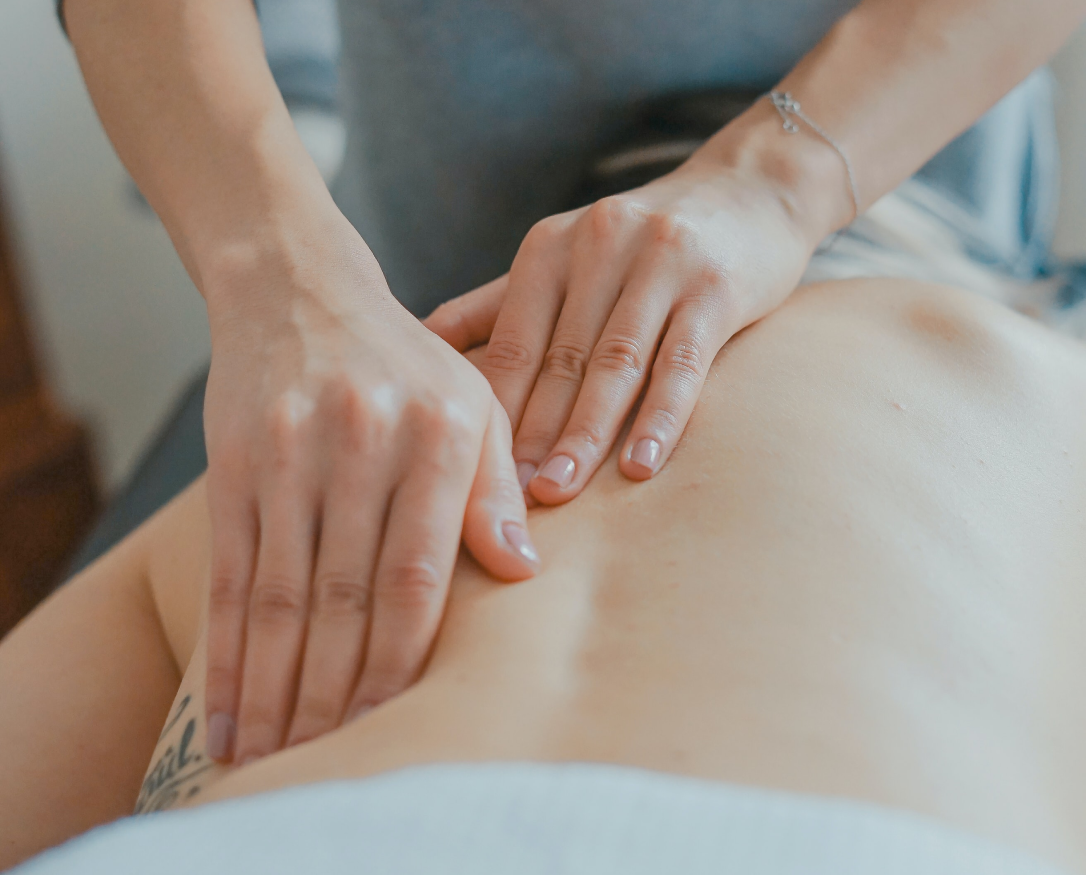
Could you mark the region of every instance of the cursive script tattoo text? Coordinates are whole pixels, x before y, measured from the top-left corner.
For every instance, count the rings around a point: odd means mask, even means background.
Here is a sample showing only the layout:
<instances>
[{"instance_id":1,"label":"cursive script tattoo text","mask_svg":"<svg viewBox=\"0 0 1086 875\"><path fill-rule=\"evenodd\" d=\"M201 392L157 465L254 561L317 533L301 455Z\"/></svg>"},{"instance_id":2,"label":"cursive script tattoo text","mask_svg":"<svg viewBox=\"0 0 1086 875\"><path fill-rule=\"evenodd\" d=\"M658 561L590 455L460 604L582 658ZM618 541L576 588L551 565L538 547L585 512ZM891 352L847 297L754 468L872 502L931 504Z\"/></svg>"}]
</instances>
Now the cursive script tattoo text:
<instances>
[{"instance_id":1,"label":"cursive script tattoo text","mask_svg":"<svg viewBox=\"0 0 1086 875\"><path fill-rule=\"evenodd\" d=\"M167 747L152 765L142 785L135 809L137 815L170 809L181 797L190 798L199 792L200 785L197 779L216 764L201 751L195 751L192 747L192 740L196 731L196 718L189 709L192 697L186 694L165 727L159 739L160 744L178 726L182 726L179 739Z\"/></svg>"}]
</instances>

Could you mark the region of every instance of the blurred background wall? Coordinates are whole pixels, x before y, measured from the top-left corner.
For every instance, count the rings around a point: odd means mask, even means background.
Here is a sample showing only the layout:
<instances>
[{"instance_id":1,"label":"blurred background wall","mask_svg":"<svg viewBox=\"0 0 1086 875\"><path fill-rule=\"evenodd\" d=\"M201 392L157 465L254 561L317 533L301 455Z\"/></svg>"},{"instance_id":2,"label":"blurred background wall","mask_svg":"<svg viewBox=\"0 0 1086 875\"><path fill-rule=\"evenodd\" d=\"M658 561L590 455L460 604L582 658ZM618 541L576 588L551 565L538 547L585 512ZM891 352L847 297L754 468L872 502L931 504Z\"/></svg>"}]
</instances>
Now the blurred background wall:
<instances>
[{"instance_id":1,"label":"blurred background wall","mask_svg":"<svg viewBox=\"0 0 1086 875\"><path fill-rule=\"evenodd\" d=\"M191 285L160 224L135 193L101 129L86 94L71 50L57 25L51 0L4 0L0 5L0 178L20 260L25 296L46 374L63 404L90 423L106 488L122 481L182 388L205 364L210 351L202 300ZM1062 90L1060 124L1065 186L1056 243L1059 254L1086 257L1086 117L1075 108L1086 102L1086 34L1077 34L1054 64ZM305 80L296 103L296 117L327 175L333 174L342 148L341 133L327 115L319 71L304 69L290 53L279 62ZM333 14L327 1L324 13L289 22L287 4L261 0L265 27L279 15L282 33L304 34L310 45L327 53ZM269 54L277 47L269 32Z\"/></svg>"},{"instance_id":2,"label":"blurred background wall","mask_svg":"<svg viewBox=\"0 0 1086 875\"><path fill-rule=\"evenodd\" d=\"M4 0L0 5L0 184L15 240L26 306L47 378L63 405L90 423L102 480L107 490L122 481L184 386L206 363L211 352L203 301L190 282L162 226L136 192L100 126L83 85L73 53L57 23L52 0ZM260 7L270 57L304 138L326 178L335 172L342 154L343 131L330 112L335 83L327 62L338 50L333 0L305 3L262 0Z\"/></svg>"},{"instance_id":3,"label":"blurred background wall","mask_svg":"<svg viewBox=\"0 0 1086 875\"><path fill-rule=\"evenodd\" d=\"M157 218L134 197L125 172L100 127L82 83L72 50L58 27L50 0L5 0L0 5L0 179L16 245L25 301L47 378L65 405L90 423L104 483L115 484L128 470L181 384L208 358L210 348L204 309Z\"/></svg>"}]
</instances>

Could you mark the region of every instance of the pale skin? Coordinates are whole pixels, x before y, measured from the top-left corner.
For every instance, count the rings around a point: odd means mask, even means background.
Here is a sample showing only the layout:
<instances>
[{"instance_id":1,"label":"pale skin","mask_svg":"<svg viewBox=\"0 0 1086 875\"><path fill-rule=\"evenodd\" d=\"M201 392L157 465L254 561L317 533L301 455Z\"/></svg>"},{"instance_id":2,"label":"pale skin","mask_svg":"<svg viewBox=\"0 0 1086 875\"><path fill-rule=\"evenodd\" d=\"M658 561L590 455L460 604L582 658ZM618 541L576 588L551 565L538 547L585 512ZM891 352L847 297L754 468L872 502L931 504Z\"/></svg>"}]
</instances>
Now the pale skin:
<instances>
[{"instance_id":1,"label":"pale skin","mask_svg":"<svg viewBox=\"0 0 1086 875\"><path fill-rule=\"evenodd\" d=\"M532 511L528 525L548 558L538 578L513 588L495 581L465 554L457 564L447 613L421 680L401 695L332 733L238 768L209 763L204 715L204 621L212 555L203 480L32 614L0 648L0 868L94 826L129 814L229 798L330 779L360 778L420 763L493 761L602 762L815 795L846 797L910 812L1034 853L1074 871L1086 871L1086 699L1081 695L1086 671L1086 540L1086 349L1003 308L954 289L887 280L860 280L808 287L722 349L672 463L648 484L633 483L607 464L575 503Z\"/></svg>"},{"instance_id":2,"label":"pale skin","mask_svg":"<svg viewBox=\"0 0 1086 875\"><path fill-rule=\"evenodd\" d=\"M540 563L525 526L525 500L559 504L578 494L610 451L637 396L644 389L646 400L616 458L622 475L640 481L659 472L683 431L716 353L733 334L773 310L790 294L817 242L852 219L854 208L840 155L808 131L785 136L776 113L764 100L713 138L682 168L655 183L570 214L545 219L528 235L508 275L438 310L423 328L395 302L367 246L336 208L295 133L267 68L250 0L67 0L65 17L90 93L121 158L161 217L208 308L214 352L206 406L212 557L207 696L215 758L249 760L323 733L404 689L417 677L440 620L461 538L480 565L502 580L534 575ZM847 151L856 169L860 210L900 182L1053 52L1086 12L1082 0L1023 3L1018 0L865 0L781 82ZM489 337L481 376L454 353Z\"/></svg>"}]
</instances>

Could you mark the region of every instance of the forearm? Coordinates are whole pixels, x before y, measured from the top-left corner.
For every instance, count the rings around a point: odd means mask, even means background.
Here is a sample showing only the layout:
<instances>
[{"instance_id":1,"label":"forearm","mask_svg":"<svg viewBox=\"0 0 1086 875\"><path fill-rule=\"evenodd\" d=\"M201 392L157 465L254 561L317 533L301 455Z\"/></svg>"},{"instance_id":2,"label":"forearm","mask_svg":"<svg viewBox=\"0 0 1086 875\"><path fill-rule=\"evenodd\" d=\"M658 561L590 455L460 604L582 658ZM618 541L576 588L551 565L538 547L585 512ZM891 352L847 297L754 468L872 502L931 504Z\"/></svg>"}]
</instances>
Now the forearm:
<instances>
[{"instance_id":1,"label":"forearm","mask_svg":"<svg viewBox=\"0 0 1086 875\"><path fill-rule=\"evenodd\" d=\"M265 61L258 23L250 0L67 0L65 7L67 25L91 95L104 126L125 165L163 221L189 271L204 296L220 285L207 280L220 264L241 259L259 260L262 252L291 247L292 239L318 227L336 212L323 181L298 138Z\"/></svg>"},{"instance_id":2,"label":"forearm","mask_svg":"<svg viewBox=\"0 0 1086 875\"><path fill-rule=\"evenodd\" d=\"M1050 57L1086 14L1083 0L1049 0L1041 5L1015 0L865 0L838 23L816 47L779 83L840 145L853 163L860 212L912 174L943 146L969 126L1036 67ZM794 136L782 131L781 119L769 101L762 101L714 138L706 149L707 155L730 162L758 163L784 179L794 208L817 239L848 223L855 213L843 160L809 128Z\"/></svg>"}]
</instances>

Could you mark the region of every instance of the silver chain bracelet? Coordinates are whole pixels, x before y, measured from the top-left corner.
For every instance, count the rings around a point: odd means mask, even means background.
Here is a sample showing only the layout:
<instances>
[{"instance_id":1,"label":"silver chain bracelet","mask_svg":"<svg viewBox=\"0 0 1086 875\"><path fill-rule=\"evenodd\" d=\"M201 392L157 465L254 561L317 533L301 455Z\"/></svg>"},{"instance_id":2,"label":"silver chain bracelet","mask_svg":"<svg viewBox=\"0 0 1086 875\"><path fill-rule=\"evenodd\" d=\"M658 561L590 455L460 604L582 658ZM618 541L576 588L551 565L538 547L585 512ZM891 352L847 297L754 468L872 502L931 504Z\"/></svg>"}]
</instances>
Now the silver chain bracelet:
<instances>
[{"instance_id":1,"label":"silver chain bracelet","mask_svg":"<svg viewBox=\"0 0 1086 875\"><path fill-rule=\"evenodd\" d=\"M793 117L800 119L837 152L845 165L851 197L853 202L855 219L859 213L859 200L857 187L851 162L843 148L819 125L802 110L800 103L792 98L790 92L771 91L768 95L783 121L783 129L790 134L800 131Z\"/></svg>"}]
</instances>

